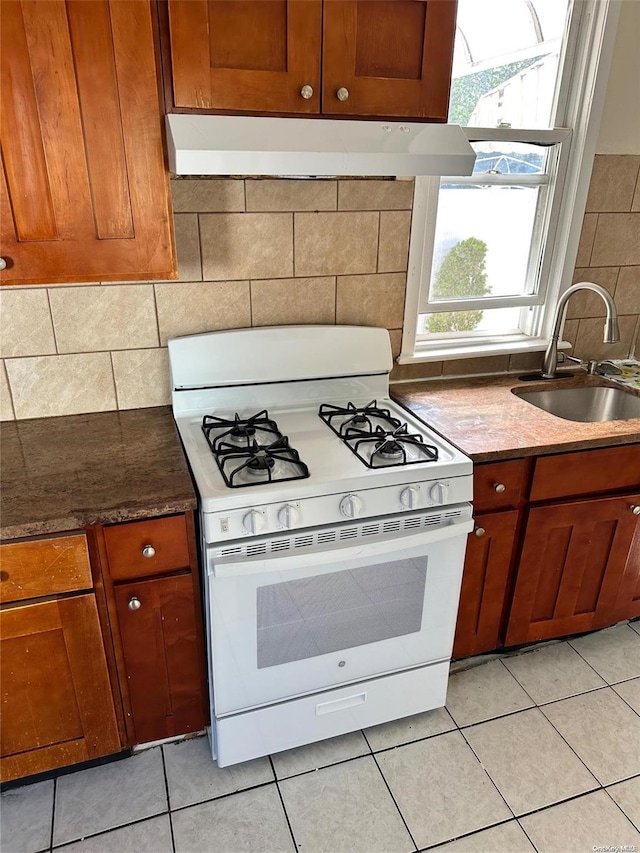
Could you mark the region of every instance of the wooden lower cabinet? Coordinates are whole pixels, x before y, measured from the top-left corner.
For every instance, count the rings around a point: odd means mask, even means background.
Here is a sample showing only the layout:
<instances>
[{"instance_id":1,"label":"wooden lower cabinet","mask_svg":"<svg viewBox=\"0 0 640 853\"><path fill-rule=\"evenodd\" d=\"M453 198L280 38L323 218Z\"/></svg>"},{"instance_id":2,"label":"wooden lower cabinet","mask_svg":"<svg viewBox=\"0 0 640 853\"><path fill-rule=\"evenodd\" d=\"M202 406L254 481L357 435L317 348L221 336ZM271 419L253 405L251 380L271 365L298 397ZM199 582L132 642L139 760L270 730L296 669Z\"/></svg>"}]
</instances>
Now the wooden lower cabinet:
<instances>
[{"instance_id":1,"label":"wooden lower cabinet","mask_svg":"<svg viewBox=\"0 0 640 853\"><path fill-rule=\"evenodd\" d=\"M117 721L94 594L84 594L61 599L10 607L0 611L0 677L1 711L0 737L1 747L0 778L2 782L118 752L121 747Z\"/></svg>"},{"instance_id":2,"label":"wooden lower cabinet","mask_svg":"<svg viewBox=\"0 0 640 853\"><path fill-rule=\"evenodd\" d=\"M190 573L117 585L115 589L115 599L131 710L136 743L142 743L200 730L204 727L201 638L197 623L193 583Z\"/></svg>"},{"instance_id":3,"label":"wooden lower cabinet","mask_svg":"<svg viewBox=\"0 0 640 853\"><path fill-rule=\"evenodd\" d=\"M466 554L453 653L453 658L460 658L495 649L499 642L518 517L518 512L513 510L475 516L475 531L469 535Z\"/></svg>"},{"instance_id":4,"label":"wooden lower cabinet","mask_svg":"<svg viewBox=\"0 0 640 853\"><path fill-rule=\"evenodd\" d=\"M193 512L187 512L96 528L95 545L105 586L124 712L127 742L130 746L202 730L207 723L208 701L202 621L202 610Z\"/></svg>"},{"instance_id":5,"label":"wooden lower cabinet","mask_svg":"<svg viewBox=\"0 0 640 853\"><path fill-rule=\"evenodd\" d=\"M615 607L615 622L640 617L640 523L631 545L631 546Z\"/></svg>"},{"instance_id":6,"label":"wooden lower cabinet","mask_svg":"<svg viewBox=\"0 0 640 853\"><path fill-rule=\"evenodd\" d=\"M632 506L640 503L639 494L592 500L582 500L530 509L506 635L506 645L514 645L578 633L604 627L629 616L621 615L619 596L629 563L637 558L638 548L632 546L639 519L632 511ZM629 569L630 602L637 593L637 587L632 582L632 570Z\"/></svg>"}]
</instances>

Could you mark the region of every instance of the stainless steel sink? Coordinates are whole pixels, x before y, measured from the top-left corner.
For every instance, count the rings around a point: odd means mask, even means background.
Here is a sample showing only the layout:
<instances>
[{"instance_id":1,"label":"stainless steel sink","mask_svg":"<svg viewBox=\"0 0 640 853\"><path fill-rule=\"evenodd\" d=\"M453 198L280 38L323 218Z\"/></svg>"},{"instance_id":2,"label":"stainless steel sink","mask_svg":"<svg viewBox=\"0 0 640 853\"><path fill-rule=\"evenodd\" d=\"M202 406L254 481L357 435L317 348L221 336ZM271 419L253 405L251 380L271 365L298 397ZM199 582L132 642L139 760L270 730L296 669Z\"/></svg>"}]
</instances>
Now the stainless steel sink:
<instances>
[{"instance_id":1,"label":"stainless steel sink","mask_svg":"<svg viewBox=\"0 0 640 853\"><path fill-rule=\"evenodd\" d=\"M610 387L583 387L581 388L559 388L546 390L518 392L517 396L537 407L560 418L578 422L600 422L640 418L640 398L628 392Z\"/></svg>"}]
</instances>

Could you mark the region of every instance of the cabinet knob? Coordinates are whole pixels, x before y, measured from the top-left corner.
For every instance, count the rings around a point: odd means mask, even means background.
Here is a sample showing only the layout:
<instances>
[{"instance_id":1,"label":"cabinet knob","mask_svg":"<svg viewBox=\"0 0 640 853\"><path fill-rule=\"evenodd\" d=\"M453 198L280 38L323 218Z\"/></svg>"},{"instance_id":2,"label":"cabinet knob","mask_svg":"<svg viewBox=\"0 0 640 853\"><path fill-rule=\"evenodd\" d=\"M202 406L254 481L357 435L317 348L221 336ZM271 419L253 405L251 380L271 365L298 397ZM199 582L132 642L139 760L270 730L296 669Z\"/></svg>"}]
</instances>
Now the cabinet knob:
<instances>
[{"instance_id":1,"label":"cabinet knob","mask_svg":"<svg viewBox=\"0 0 640 853\"><path fill-rule=\"evenodd\" d=\"M506 486L504 484L500 483L495 483L493 487L495 492L498 493L502 493L506 490Z\"/></svg>"},{"instance_id":2,"label":"cabinet knob","mask_svg":"<svg viewBox=\"0 0 640 853\"><path fill-rule=\"evenodd\" d=\"M486 531L484 528L480 527L476 527L475 529L474 527L474 533L477 537L481 537L485 535Z\"/></svg>"},{"instance_id":3,"label":"cabinet knob","mask_svg":"<svg viewBox=\"0 0 640 853\"><path fill-rule=\"evenodd\" d=\"M140 600L136 597L132 597L128 603L128 609L131 611L136 611L140 609L142 605Z\"/></svg>"},{"instance_id":4,"label":"cabinet knob","mask_svg":"<svg viewBox=\"0 0 640 853\"><path fill-rule=\"evenodd\" d=\"M5 258L1 257L0 258L0 271L6 269L7 265L7 262Z\"/></svg>"},{"instance_id":5,"label":"cabinet knob","mask_svg":"<svg viewBox=\"0 0 640 853\"><path fill-rule=\"evenodd\" d=\"M640 514L640 505L631 505L630 507L631 511L634 515L639 516Z\"/></svg>"},{"instance_id":6,"label":"cabinet knob","mask_svg":"<svg viewBox=\"0 0 640 853\"><path fill-rule=\"evenodd\" d=\"M347 88L342 87L337 90L336 95L337 99L342 102L346 101L349 97L349 92Z\"/></svg>"},{"instance_id":7,"label":"cabinet knob","mask_svg":"<svg viewBox=\"0 0 640 853\"><path fill-rule=\"evenodd\" d=\"M146 544L142 549L142 555L146 558L150 558L154 557L156 552L154 547L150 544Z\"/></svg>"},{"instance_id":8,"label":"cabinet knob","mask_svg":"<svg viewBox=\"0 0 640 853\"><path fill-rule=\"evenodd\" d=\"M314 93L313 87L307 84L302 87L300 91L301 97L308 100L312 98Z\"/></svg>"}]
</instances>

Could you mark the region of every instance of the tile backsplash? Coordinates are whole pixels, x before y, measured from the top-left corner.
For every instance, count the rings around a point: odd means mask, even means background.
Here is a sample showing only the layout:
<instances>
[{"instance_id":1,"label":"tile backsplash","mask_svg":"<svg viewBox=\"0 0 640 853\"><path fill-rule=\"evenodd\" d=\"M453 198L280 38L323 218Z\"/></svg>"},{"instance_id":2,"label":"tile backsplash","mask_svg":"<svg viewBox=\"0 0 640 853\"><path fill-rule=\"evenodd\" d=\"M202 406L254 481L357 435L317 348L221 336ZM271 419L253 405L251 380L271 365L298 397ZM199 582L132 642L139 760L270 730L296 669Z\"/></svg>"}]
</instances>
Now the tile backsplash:
<instances>
[{"instance_id":1,"label":"tile backsplash","mask_svg":"<svg viewBox=\"0 0 640 853\"><path fill-rule=\"evenodd\" d=\"M399 352L404 305L413 180L293 180L224 178L172 180L179 281L85 284L8 288L0 291L0 412L5 420L161 405L169 402L169 373L166 343L170 337L210 330L281 324L328 323L383 326L390 330L394 356ZM599 282L614 294L621 316L621 344L602 350L602 303L588 296L573 299L565 330L581 356L621 357L630 353L640 325L640 190L638 186L640 156L611 156L596 157L575 278ZM540 361L539 354L462 360L395 367L392 379L529 369Z\"/></svg>"}]
</instances>

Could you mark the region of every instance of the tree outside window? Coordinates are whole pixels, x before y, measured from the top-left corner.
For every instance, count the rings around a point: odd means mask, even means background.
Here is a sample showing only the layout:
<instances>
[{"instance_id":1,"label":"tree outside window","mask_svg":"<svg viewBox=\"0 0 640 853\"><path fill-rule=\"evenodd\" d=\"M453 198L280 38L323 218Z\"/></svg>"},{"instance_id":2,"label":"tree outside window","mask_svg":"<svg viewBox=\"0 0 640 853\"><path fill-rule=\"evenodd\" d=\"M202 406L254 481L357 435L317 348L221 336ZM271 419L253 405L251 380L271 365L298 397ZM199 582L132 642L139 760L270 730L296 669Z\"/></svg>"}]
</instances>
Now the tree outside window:
<instances>
[{"instance_id":1,"label":"tree outside window","mask_svg":"<svg viewBox=\"0 0 640 853\"><path fill-rule=\"evenodd\" d=\"M492 291L487 284L485 264L487 249L487 244L478 238L470 237L455 244L446 254L436 275L433 290L434 299L454 299L485 296ZM465 311L445 312L431 314L426 320L426 331L433 333L444 333L454 331L471 331L476 328L482 319L483 313L481 309Z\"/></svg>"}]
</instances>

